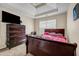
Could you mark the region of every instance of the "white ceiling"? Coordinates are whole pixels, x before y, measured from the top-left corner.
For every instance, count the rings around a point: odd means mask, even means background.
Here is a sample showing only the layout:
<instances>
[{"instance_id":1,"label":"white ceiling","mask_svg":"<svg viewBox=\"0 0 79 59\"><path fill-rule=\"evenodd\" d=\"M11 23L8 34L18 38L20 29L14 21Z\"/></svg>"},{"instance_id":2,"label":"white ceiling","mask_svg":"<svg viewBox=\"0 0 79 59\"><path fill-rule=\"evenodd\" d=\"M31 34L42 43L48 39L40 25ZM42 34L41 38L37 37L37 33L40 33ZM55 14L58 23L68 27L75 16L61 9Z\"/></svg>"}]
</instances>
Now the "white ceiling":
<instances>
[{"instance_id":1,"label":"white ceiling","mask_svg":"<svg viewBox=\"0 0 79 59\"><path fill-rule=\"evenodd\" d=\"M9 3L7 4L18 9L22 11L27 14L31 14L29 15L33 17L33 18L37 18L49 16L58 14L63 13L65 13L67 11L69 4L70 3Z\"/></svg>"},{"instance_id":2,"label":"white ceiling","mask_svg":"<svg viewBox=\"0 0 79 59\"><path fill-rule=\"evenodd\" d=\"M36 8L38 8L46 4L47 3L30 3Z\"/></svg>"},{"instance_id":3,"label":"white ceiling","mask_svg":"<svg viewBox=\"0 0 79 59\"><path fill-rule=\"evenodd\" d=\"M67 11L69 4L67 3L47 3L47 4L42 6L38 8L36 8L36 15L35 13L36 16L34 17L38 18L48 16L54 15L62 13L65 13Z\"/></svg>"}]
</instances>

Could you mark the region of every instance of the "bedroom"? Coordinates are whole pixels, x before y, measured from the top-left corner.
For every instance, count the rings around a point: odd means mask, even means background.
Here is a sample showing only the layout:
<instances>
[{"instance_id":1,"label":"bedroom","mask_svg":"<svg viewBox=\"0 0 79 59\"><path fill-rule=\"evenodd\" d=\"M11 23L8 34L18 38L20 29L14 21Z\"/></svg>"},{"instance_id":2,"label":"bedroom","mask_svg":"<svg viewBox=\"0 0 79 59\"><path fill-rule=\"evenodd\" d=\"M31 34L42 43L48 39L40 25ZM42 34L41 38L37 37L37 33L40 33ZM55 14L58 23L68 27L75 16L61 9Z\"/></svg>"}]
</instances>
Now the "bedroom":
<instances>
[{"instance_id":1,"label":"bedroom","mask_svg":"<svg viewBox=\"0 0 79 59\"><path fill-rule=\"evenodd\" d=\"M78 52L79 45L78 47L79 42L78 40L79 36L78 36L79 34L78 29L79 31L78 24L79 20L74 21L73 18L73 8L74 8L76 4L70 3L64 3L66 4L62 3L21 3L23 4L18 3L12 4L14 3L4 3L0 4L0 17L1 15L0 20L0 48L1 52L0 50L0 55L11 55L9 56L14 55L14 56L17 55L26 55L26 48L27 50L25 43L22 44L12 48L10 50L5 48L6 46L6 38L7 40L6 35L6 24L10 24L11 23L6 23L2 22L2 11L3 11L16 15L20 16L20 20L22 21L21 25L25 25L25 34L35 34L30 32L34 32L35 30L36 34L36 35L40 36L41 33L44 32L44 26L43 29L39 27L41 27L40 22L42 25L42 22L46 23L49 22L48 25L49 25L48 28L63 29L65 30L65 34L64 34L67 39L68 42L74 44L72 43L77 43L76 55L79 55L79 50ZM51 24L54 23L52 28ZM45 23L44 25L46 25ZM48 21L49 20L51 21Z\"/></svg>"}]
</instances>

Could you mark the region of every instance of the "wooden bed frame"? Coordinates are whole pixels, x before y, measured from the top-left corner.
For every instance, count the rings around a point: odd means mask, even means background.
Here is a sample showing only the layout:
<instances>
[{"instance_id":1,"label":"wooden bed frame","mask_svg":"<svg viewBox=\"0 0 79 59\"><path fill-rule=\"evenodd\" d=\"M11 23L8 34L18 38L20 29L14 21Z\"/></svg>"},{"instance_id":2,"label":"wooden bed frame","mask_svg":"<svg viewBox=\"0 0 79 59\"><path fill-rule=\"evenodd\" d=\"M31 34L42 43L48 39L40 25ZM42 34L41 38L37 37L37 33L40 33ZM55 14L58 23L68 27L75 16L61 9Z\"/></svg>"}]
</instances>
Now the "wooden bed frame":
<instances>
[{"instance_id":1,"label":"wooden bed frame","mask_svg":"<svg viewBox=\"0 0 79 59\"><path fill-rule=\"evenodd\" d=\"M76 50L77 44L76 43L74 44L66 43L54 41L47 40L42 38L38 36L34 36L26 35L27 37L27 44L26 42L27 48L27 53L30 53L36 56L75 56L76 54ZM65 32L64 34L64 29L46 29L45 32L51 32L62 33L64 36Z\"/></svg>"}]
</instances>

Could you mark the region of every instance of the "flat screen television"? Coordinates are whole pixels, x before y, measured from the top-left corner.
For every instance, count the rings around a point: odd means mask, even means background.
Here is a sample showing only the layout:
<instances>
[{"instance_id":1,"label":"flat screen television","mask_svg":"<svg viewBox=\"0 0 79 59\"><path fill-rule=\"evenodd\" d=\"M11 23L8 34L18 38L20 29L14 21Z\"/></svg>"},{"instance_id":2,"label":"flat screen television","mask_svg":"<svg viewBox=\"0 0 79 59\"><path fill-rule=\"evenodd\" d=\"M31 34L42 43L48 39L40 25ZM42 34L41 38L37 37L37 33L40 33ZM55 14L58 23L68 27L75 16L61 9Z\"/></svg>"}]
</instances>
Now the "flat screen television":
<instances>
[{"instance_id":1,"label":"flat screen television","mask_svg":"<svg viewBox=\"0 0 79 59\"><path fill-rule=\"evenodd\" d=\"M21 23L20 17L10 13L3 11L2 12L2 22L10 23L19 24Z\"/></svg>"},{"instance_id":2,"label":"flat screen television","mask_svg":"<svg viewBox=\"0 0 79 59\"><path fill-rule=\"evenodd\" d=\"M73 19L76 20L79 18L79 3L77 3L74 8L73 11Z\"/></svg>"}]
</instances>

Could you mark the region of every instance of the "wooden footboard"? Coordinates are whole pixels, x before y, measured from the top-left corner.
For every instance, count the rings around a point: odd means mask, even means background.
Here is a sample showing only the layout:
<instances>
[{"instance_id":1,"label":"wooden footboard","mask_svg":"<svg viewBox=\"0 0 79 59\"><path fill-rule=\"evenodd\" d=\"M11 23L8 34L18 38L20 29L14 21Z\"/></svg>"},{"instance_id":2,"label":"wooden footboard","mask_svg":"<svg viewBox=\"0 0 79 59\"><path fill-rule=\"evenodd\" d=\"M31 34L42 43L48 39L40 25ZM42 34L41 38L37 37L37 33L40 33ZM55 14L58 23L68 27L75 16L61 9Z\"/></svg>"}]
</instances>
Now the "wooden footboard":
<instances>
[{"instance_id":1,"label":"wooden footboard","mask_svg":"<svg viewBox=\"0 0 79 59\"><path fill-rule=\"evenodd\" d=\"M38 37L30 36L27 35L27 45L26 43L27 47L27 53L30 53L36 56L75 56L76 54L76 50L77 44L72 44L59 42L46 40Z\"/></svg>"}]
</instances>

